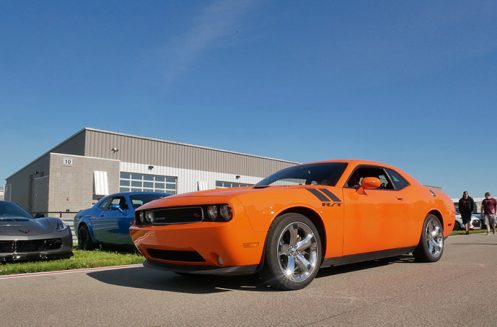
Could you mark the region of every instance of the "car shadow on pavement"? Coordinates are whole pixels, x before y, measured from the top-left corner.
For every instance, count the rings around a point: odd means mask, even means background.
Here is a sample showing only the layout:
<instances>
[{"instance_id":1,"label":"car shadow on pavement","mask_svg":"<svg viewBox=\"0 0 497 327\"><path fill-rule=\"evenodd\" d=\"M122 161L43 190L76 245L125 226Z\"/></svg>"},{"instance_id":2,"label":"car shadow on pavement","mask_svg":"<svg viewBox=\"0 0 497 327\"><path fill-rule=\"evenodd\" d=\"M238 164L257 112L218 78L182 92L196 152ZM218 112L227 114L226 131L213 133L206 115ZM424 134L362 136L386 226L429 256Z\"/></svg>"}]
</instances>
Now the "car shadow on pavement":
<instances>
[{"instance_id":1,"label":"car shadow on pavement","mask_svg":"<svg viewBox=\"0 0 497 327\"><path fill-rule=\"evenodd\" d=\"M369 261L362 262L338 266L334 266L327 268L321 268L316 278L326 277L336 275L357 271L385 266L395 263L415 263L414 257L410 255L402 255L402 256L386 258Z\"/></svg>"},{"instance_id":2,"label":"car shadow on pavement","mask_svg":"<svg viewBox=\"0 0 497 327\"><path fill-rule=\"evenodd\" d=\"M184 276L169 272L159 271L142 267L128 268L100 271L87 273L88 276L98 281L108 284L118 286L152 290L194 294L206 294L224 292L236 290L243 291L274 292L279 291L267 286L257 275L249 276L232 276L228 277L218 276L192 275ZM387 265L394 263L409 263L414 261L411 256L402 256L393 258L383 259L335 267L326 268L322 268L319 272L316 278L322 278L366 269L370 269Z\"/></svg>"},{"instance_id":3,"label":"car shadow on pavement","mask_svg":"<svg viewBox=\"0 0 497 327\"><path fill-rule=\"evenodd\" d=\"M261 283L261 281L255 276L242 276L224 277L220 276L188 275L183 276L170 272L158 271L142 267L136 268L127 268L121 269L100 271L87 273L88 276L104 283L119 286L143 289L184 293L197 294L204 294L224 292L234 290L261 291L271 290Z\"/></svg>"}]
</instances>

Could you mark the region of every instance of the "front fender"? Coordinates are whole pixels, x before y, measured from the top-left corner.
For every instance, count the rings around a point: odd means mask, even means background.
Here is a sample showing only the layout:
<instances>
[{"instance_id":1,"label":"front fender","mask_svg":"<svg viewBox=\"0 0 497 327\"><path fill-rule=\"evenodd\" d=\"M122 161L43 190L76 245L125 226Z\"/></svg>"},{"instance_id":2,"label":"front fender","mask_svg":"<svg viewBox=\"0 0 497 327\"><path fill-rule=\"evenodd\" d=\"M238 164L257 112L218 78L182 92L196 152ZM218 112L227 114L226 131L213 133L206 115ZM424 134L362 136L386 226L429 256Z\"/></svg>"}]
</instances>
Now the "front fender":
<instances>
[{"instance_id":1,"label":"front fender","mask_svg":"<svg viewBox=\"0 0 497 327\"><path fill-rule=\"evenodd\" d=\"M79 216L75 217L74 222L74 231L77 236L78 234L79 229L82 224L83 224L87 226L90 236L94 242L98 242L98 241L94 233L94 228L93 224L91 220L91 216L89 215L82 215L84 216Z\"/></svg>"}]
</instances>

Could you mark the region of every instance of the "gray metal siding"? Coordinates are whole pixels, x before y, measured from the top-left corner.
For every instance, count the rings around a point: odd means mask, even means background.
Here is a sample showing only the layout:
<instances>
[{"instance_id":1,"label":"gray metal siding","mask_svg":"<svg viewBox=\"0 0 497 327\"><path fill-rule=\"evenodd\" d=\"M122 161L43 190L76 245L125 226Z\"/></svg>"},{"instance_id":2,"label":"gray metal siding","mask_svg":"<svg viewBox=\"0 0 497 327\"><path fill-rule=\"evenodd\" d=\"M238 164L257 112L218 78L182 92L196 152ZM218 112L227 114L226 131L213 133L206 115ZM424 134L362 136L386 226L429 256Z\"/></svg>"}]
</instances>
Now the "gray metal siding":
<instances>
[{"instance_id":1,"label":"gray metal siding","mask_svg":"<svg viewBox=\"0 0 497 327\"><path fill-rule=\"evenodd\" d=\"M164 141L149 139L94 130L86 130L85 155L93 157L115 159L125 162L131 162L152 165L172 167L235 174L259 177L264 177L278 170L294 165L295 163L267 158L229 152L220 150L210 149ZM117 153L112 153L111 148L119 148Z\"/></svg>"},{"instance_id":2,"label":"gray metal siding","mask_svg":"<svg viewBox=\"0 0 497 327\"><path fill-rule=\"evenodd\" d=\"M36 195L40 192L44 189L40 184L33 181L41 177L48 176L50 167L49 160L49 155L48 153L29 164L11 176L6 179L6 184L10 184L10 200L16 202L28 210L38 209L36 211L43 211L47 209L48 203L44 203L43 205L34 205L33 201L33 197L39 197ZM33 185L34 182L37 185Z\"/></svg>"},{"instance_id":3,"label":"gray metal siding","mask_svg":"<svg viewBox=\"0 0 497 327\"><path fill-rule=\"evenodd\" d=\"M58 153L78 155L84 155L85 149L86 130L82 130L65 141L53 148L50 152L54 153Z\"/></svg>"}]
</instances>

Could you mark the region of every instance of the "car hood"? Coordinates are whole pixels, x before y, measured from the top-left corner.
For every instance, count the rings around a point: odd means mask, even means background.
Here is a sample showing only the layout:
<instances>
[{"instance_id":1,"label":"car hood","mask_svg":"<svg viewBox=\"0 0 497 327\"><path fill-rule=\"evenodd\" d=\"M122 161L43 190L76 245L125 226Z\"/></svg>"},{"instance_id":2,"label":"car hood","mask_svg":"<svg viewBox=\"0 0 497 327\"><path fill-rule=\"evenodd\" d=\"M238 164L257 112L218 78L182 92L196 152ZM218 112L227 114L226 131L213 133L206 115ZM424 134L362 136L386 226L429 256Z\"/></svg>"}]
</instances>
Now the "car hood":
<instances>
[{"instance_id":1,"label":"car hood","mask_svg":"<svg viewBox=\"0 0 497 327\"><path fill-rule=\"evenodd\" d=\"M137 210L141 210L162 207L175 206L190 205L194 203L199 204L204 204L229 201L235 198L240 199L250 197L256 194L261 196L261 193L268 194L263 196L265 198L270 198L274 193L283 194L287 192L293 192L313 188L323 188L323 186L317 185L290 185L281 186L257 186L234 188L219 189L187 193L171 196L150 202L138 208Z\"/></svg>"},{"instance_id":2,"label":"car hood","mask_svg":"<svg viewBox=\"0 0 497 327\"><path fill-rule=\"evenodd\" d=\"M20 217L2 217L0 220L0 236L32 236L41 235L52 232L56 230L57 222L60 221L56 218L34 218L32 219Z\"/></svg>"}]
</instances>

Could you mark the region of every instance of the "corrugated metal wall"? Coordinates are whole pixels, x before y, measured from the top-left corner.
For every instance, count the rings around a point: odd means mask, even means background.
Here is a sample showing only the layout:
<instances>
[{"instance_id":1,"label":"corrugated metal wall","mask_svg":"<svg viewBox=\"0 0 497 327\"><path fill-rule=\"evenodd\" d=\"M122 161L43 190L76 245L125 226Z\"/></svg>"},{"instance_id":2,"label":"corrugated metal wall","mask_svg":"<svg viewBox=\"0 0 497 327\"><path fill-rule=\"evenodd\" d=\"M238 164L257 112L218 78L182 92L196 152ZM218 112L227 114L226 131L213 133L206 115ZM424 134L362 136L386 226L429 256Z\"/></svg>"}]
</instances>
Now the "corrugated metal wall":
<instances>
[{"instance_id":1,"label":"corrugated metal wall","mask_svg":"<svg viewBox=\"0 0 497 327\"><path fill-rule=\"evenodd\" d=\"M236 153L164 141L144 138L97 130L86 129L85 155L94 157L116 159L125 162L189 169L200 171L206 171L226 173L240 175L264 177L278 170L296 164L291 162ZM111 150L117 148L117 153Z\"/></svg>"},{"instance_id":2,"label":"corrugated metal wall","mask_svg":"<svg viewBox=\"0 0 497 327\"><path fill-rule=\"evenodd\" d=\"M65 141L53 148L50 152L54 153L58 153L78 155L84 155L85 151L85 142L86 130L82 130L77 133Z\"/></svg>"}]
</instances>

